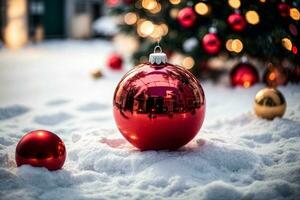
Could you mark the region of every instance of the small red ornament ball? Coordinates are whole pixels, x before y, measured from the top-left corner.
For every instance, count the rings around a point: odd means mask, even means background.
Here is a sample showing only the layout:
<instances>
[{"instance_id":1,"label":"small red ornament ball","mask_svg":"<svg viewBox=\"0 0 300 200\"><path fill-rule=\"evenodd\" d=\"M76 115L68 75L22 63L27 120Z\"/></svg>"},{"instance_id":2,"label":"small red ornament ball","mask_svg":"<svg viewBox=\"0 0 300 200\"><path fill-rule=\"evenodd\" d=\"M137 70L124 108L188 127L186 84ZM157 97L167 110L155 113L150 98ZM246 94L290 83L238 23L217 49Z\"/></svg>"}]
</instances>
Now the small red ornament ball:
<instances>
[{"instance_id":1,"label":"small red ornament ball","mask_svg":"<svg viewBox=\"0 0 300 200\"><path fill-rule=\"evenodd\" d=\"M230 74L231 84L233 86L241 86L245 88L249 88L250 87L259 81L259 76L258 72L254 66L249 63L239 63L232 69Z\"/></svg>"},{"instance_id":2,"label":"small red ornament ball","mask_svg":"<svg viewBox=\"0 0 300 200\"><path fill-rule=\"evenodd\" d=\"M282 2L280 3L279 3L277 7L279 14L283 17L288 17L290 14L290 6L286 3Z\"/></svg>"},{"instance_id":3,"label":"small red ornament ball","mask_svg":"<svg viewBox=\"0 0 300 200\"><path fill-rule=\"evenodd\" d=\"M120 70L122 69L123 61L122 57L120 55L116 54L111 54L108 58L107 63L108 67L113 70Z\"/></svg>"},{"instance_id":4,"label":"small red ornament ball","mask_svg":"<svg viewBox=\"0 0 300 200\"><path fill-rule=\"evenodd\" d=\"M31 132L30 132L23 136L17 145L15 155L17 166L20 166L26 164L31 165L35 167L44 167L50 170L57 170L63 167L66 157L66 149L64 144L62 140L58 136L51 132L44 130L36 130Z\"/></svg>"},{"instance_id":5,"label":"small red ornament ball","mask_svg":"<svg viewBox=\"0 0 300 200\"><path fill-rule=\"evenodd\" d=\"M181 67L178 67L168 63L162 64L154 64L146 63L135 67L125 75L119 83L114 93L113 106L114 119L119 130L126 139L133 145L141 150L159 150L163 149L174 150L179 148L186 144L194 138L202 126L205 114L205 99L204 92L198 80L188 71Z\"/></svg>"},{"instance_id":6,"label":"small red ornament ball","mask_svg":"<svg viewBox=\"0 0 300 200\"><path fill-rule=\"evenodd\" d=\"M216 54L220 52L221 48L221 42L217 34L213 33L209 33L205 35L202 40L202 46L205 52L209 54Z\"/></svg>"},{"instance_id":7,"label":"small red ornament ball","mask_svg":"<svg viewBox=\"0 0 300 200\"><path fill-rule=\"evenodd\" d=\"M227 22L233 31L240 32L245 30L246 26L246 22L245 18L240 14L238 13L234 13L232 14L228 17Z\"/></svg>"},{"instance_id":8,"label":"small red ornament ball","mask_svg":"<svg viewBox=\"0 0 300 200\"><path fill-rule=\"evenodd\" d=\"M178 16L178 20L181 26L185 28L189 28L193 26L195 23L196 19L196 15L193 9L194 8L188 7L186 7L179 11Z\"/></svg>"}]
</instances>

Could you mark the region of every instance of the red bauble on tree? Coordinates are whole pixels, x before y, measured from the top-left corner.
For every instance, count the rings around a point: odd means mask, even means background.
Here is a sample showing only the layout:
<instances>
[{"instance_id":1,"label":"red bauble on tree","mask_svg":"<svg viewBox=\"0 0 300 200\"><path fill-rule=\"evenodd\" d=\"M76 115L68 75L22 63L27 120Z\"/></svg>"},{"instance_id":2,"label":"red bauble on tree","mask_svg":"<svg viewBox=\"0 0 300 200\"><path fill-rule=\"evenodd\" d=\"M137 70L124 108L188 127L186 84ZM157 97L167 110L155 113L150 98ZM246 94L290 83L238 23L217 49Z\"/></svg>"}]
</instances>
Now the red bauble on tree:
<instances>
[{"instance_id":1,"label":"red bauble on tree","mask_svg":"<svg viewBox=\"0 0 300 200\"><path fill-rule=\"evenodd\" d=\"M126 139L133 145L141 150L152 150L167 149L172 150L177 149L186 144L195 137L202 125L205 114L205 96L198 80L188 71L181 67L175 66L166 62L166 54L162 53L154 53L150 55L149 62L144 64L139 65L126 74L119 83L114 93L113 106L113 110L115 121L119 130Z\"/></svg>"},{"instance_id":2,"label":"red bauble on tree","mask_svg":"<svg viewBox=\"0 0 300 200\"><path fill-rule=\"evenodd\" d=\"M277 8L279 12L279 14L283 17L288 17L290 14L290 7L287 3L283 2L282 2L278 4Z\"/></svg>"},{"instance_id":3,"label":"red bauble on tree","mask_svg":"<svg viewBox=\"0 0 300 200\"><path fill-rule=\"evenodd\" d=\"M240 32L245 30L246 26L246 22L245 18L240 14L238 13L234 13L232 14L228 17L227 22L233 31L235 31Z\"/></svg>"},{"instance_id":4,"label":"red bauble on tree","mask_svg":"<svg viewBox=\"0 0 300 200\"><path fill-rule=\"evenodd\" d=\"M60 169L63 165L65 161L66 157L66 151L65 146L62 140L58 136L51 132L43 130L36 130L29 133L22 137L18 144L16 148L15 156L17 167L25 164L31 165L37 167L44 167L50 170L55 170Z\"/></svg>"},{"instance_id":5,"label":"red bauble on tree","mask_svg":"<svg viewBox=\"0 0 300 200\"><path fill-rule=\"evenodd\" d=\"M219 53L221 49L221 42L219 38L216 33L208 33L203 37L202 42L202 46L205 52L212 55L215 54Z\"/></svg>"},{"instance_id":6,"label":"red bauble on tree","mask_svg":"<svg viewBox=\"0 0 300 200\"><path fill-rule=\"evenodd\" d=\"M259 81L259 76L258 72L254 66L249 63L245 62L242 62L233 67L233 68L230 73L231 85L234 86L241 86L245 88L251 87L253 85Z\"/></svg>"},{"instance_id":7,"label":"red bauble on tree","mask_svg":"<svg viewBox=\"0 0 300 200\"><path fill-rule=\"evenodd\" d=\"M120 55L116 54L111 54L108 58L107 63L108 67L113 70L120 70L122 69L123 61L122 57Z\"/></svg>"},{"instance_id":8,"label":"red bauble on tree","mask_svg":"<svg viewBox=\"0 0 300 200\"><path fill-rule=\"evenodd\" d=\"M181 25L181 26L185 28L189 28L193 26L195 23L196 19L196 15L193 9L189 7L186 7L179 11L178 16L178 21Z\"/></svg>"}]
</instances>

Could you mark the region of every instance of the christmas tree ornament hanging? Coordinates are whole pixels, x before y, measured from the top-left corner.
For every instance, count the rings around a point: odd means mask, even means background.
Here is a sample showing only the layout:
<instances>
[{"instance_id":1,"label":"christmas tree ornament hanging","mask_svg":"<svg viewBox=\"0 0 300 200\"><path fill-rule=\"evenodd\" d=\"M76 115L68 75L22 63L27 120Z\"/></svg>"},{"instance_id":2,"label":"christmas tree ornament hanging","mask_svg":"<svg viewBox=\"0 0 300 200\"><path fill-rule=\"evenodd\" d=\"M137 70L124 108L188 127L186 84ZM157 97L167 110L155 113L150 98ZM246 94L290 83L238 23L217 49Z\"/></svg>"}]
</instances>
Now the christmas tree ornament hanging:
<instances>
[{"instance_id":1,"label":"christmas tree ornament hanging","mask_svg":"<svg viewBox=\"0 0 300 200\"><path fill-rule=\"evenodd\" d=\"M263 78L263 82L266 83L267 86L272 87L276 87L282 85L286 85L288 81L287 76L286 70L282 67L276 67L272 64L270 63L267 68L265 72L264 73Z\"/></svg>"},{"instance_id":2,"label":"christmas tree ornament hanging","mask_svg":"<svg viewBox=\"0 0 300 200\"><path fill-rule=\"evenodd\" d=\"M63 167L66 157L66 149L64 144L62 140L58 136L53 133L49 131L43 130L36 130L26 134L26 135L21 138L17 145L15 153L15 157L17 166L25 165L27 164L36 167L44 167L50 170L57 170Z\"/></svg>"},{"instance_id":3,"label":"christmas tree ornament hanging","mask_svg":"<svg viewBox=\"0 0 300 200\"><path fill-rule=\"evenodd\" d=\"M115 70L121 70L123 67L123 60L121 56L121 55L113 53L113 54L110 55L107 60L107 64L110 69Z\"/></svg>"},{"instance_id":4,"label":"christmas tree ornament hanging","mask_svg":"<svg viewBox=\"0 0 300 200\"><path fill-rule=\"evenodd\" d=\"M290 14L290 6L288 4L284 2L280 2L277 6L278 11L281 16L284 17L288 17Z\"/></svg>"},{"instance_id":5,"label":"christmas tree ornament hanging","mask_svg":"<svg viewBox=\"0 0 300 200\"><path fill-rule=\"evenodd\" d=\"M230 26L233 31L240 32L245 30L247 22L246 24L246 22L245 18L239 13L234 13L230 15L229 16L227 20L228 25Z\"/></svg>"},{"instance_id":6,"label":"christmas tree ornament hanging","mask_svg":"<svg viewBox=\"0 0 300 200\"><path fill-rule=\"evenodd\" d=\"M271 120L275 118L276 117L281 117L284 115L286 108L286 102L284 97L280 91L274 88L264 88L257 93L255 97L254 106L254 110L257 116L262 118Z\"/></svg>"},{"instance_id":7,"label":"christmas tree ornament hanging","mask_svg":"<svg viewBox=\"0 0 300 200\"><path fill-rule=\"evenodd\" d=\"M215 32L209 32L211 33L207 33L202 39L202 46L204 50L207 54L213 55L219 53L221 49L221 42L219 38Z\"/></svg>"},{"instance_id":8,"label":"christmas tree ornament hanging","mask_svg":"<svg viewBox=\"0 0 300 200\"><path fill-rule=\"evenodd\" d=\"M259 82L259 75L257 70L254 66L247 62L241 62L234 66L230 73L230 76L231 84L233 87L237 86L241 86L245 88L249 88L250 87L256 83Z\"/></svg>"},{"instance_id":9,"label":"christmas tree ornament hanging","mask_svg":"<svg viewBox=\"0 0 300 200\"><path fill-rule=\"evenodd\" d=\"M195 24L197 17L196 19L196 15L193 9L194 8L188 7L181 9L178 14L178 21L182 27L187 28L191 28Z\"/></svg>"},{"instance_id":10,"label":"christmas tree ornament hanging","mask_svg":"<svg viewBox=\"0 0 300 200\"><path fill-rule=\"evenodd\" d=\"M198 80L187 70L181 67L173 65L167 62L167 57L165 53L162 53L160 47L156 46L154 53L150 54L149 62L136 66L126 74L119 83L114 93L113 106L114 119L119 130L126 139L133 145L141 150L158 150L163 149L174 150L183 146L193 139L201 128L205 114L205 97L204 92ZM155 52L158 48L160 52Z\"/></svg>"}]
</instances>

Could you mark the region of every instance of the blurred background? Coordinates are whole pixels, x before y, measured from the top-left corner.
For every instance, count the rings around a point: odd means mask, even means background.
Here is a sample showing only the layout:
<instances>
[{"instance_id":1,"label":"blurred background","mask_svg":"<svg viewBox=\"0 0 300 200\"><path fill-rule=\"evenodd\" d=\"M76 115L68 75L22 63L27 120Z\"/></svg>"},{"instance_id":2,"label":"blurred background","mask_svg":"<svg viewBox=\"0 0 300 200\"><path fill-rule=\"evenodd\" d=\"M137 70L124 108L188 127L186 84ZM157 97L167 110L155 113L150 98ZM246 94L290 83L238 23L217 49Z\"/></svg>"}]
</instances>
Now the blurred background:
<instances>
[{"instance_id":1,"label":"blurred background","mask_svg":"<svg viewBox=\"0 0 300 200\"><path fill-rule=\"evenodd\" d=\"M199 0L186 1L180 0L75 0L0 0L1 49L17 50L56 39L61 41L73 39L80 40L105 40L111 42L105 45L112 45L112 51L105 56L103 63L113 70L122 68L126 60L133 66L138 63L147 61L149 55L158 41L168 55L170 62L185 67L201 79L210 80L220 83L229 83L232 78L230 72L238 66L244 65L257 71L260 81L270 86L286 85L288 83L299 83L300 78L299 55L299 32L300 14L299 10L300 0L229 0L221 1ZM252 83L250 83L242 84L243 87L250 87Z\"/></svg>"}]
</instances>

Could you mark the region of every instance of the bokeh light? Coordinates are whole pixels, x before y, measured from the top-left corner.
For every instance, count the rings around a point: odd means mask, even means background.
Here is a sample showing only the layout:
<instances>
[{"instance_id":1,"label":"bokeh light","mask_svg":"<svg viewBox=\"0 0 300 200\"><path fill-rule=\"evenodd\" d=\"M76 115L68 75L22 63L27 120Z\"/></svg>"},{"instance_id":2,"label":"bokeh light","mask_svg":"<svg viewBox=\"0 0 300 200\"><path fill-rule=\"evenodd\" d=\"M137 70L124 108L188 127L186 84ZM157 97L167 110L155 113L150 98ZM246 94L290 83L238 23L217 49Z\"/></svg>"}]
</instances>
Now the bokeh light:
<instances>
[{"instance_id":1,"label":"bokeh light","mask_svg":"<svg viewBox=\"0 0 300 200\"><path fill-rule=\"evenodd\" d=\"M127 13L124 17L124 22L129 25L132 25L136 23L137 21L137 15L135 13L131 12Z\"/></svg>"},{"instance_id":2,"label":"bokeh light","mask_svg":"<svg viewBox=\"0 0 300 200\"><path fill-rule=\"evenodd\" d=\"M241 5L241 4L240 0L228 0L228 4L233 8L238 9Z\"/></svg>"},{"instance_id":3,"label":"bokeh light","mask_svg":"<svg viewBox=\"0 0 300 200\"><path fill-rule=\"evenodd\" d=\"M182 1L180 0L169 0L170 3L174 5L176 5L180 3Z\"/></svg>"},{"instance_id":4,"label":"bokeh light","mask_svg":"<svg viewBox=\"0 0 300 200\"><path fill-rule=\"evenodd\" d=\"M194 66L195 62L193 58L189 56L187 57L185 57L182 62L183 67L187 69L190 69Z\"/></svg>"},{"instance_id":5,"label":"bokeh light","mask_svg":"<svg viewBox=\"0 0 300 200\"><path fill-rule=\"evenodd\" d=\"M282 42L282 46L286 49L290 51L292 50L292 45L293 47L291 40L287 38L284 38L280 41Z\"/></svg>"},{"instance_id":6,"label":"bokeh light","mask_svg":"<svg viewBox=\"0 0 300 200\"><path fill-rule=\"evenodd\" d=\"M260 20L259 16L257 12L253 10L248 11L245 15L246 19L248 23L254 25L258 24Z\"/></svg>"},{"instance_id":7,"label":"bokeh light","mask_svg":"<svg viewBox=\"0 0 300 200\"><path fill-rule=\"evenodd\" d=\"M298 9L296 8L291 8L290 11L290 17L295 20L297 21L300 20L300 13Z\"/></svg>"},{"instance_id":8,"label":"bokeh light","mask_svg":"<svg viewBox=\"0 0 300 200\"><path fill-rule=\"evenodd\" d=\"M198 14L202 15L206 15L209 11L209 7L204 3L202 2L200 2L195 5L195 10Z\"/></svg>"}]
</instances>

